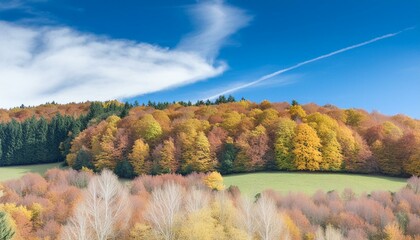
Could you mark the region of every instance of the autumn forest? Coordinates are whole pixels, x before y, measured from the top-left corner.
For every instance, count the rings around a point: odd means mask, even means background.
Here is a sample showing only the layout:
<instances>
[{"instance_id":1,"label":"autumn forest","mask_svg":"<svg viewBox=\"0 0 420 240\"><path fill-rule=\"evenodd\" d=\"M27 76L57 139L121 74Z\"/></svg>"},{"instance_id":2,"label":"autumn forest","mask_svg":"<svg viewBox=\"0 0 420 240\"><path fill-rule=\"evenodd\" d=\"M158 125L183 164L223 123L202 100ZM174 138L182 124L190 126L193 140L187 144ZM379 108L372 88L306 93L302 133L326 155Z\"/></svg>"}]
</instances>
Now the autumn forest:
<instances>
[{"instance_id":1,"label":"autumn forest","mask_svg":"<svg viewBox=\"0 0 420 240\"><path fill-rule=\"evenodd\" d=\"M296 171L338 171L368 173L376 173L399 176L420 175L420 122L404 115L386 116L376 112L370 113L357 109L340 109L331 105L319 106L312 104L300 105L295 101L291 103L272 103L265 101L258 104L246 100L236 101L232 98L221 97L216 102L178 103L150 103L145 106L135 106L112 101L103 103L77 104L63 106L51 104L34 108L20 108L0 112L3 122L0 126L0 166L63 161L77 171L85 167L96 172L106 168L111 170L121 177L130 178L144 174L207 172L217 170L223 174L269 170Z\"/></svg>"},{"instance_id":2,"label":"autumn forest","mask_svg":"<svg viewBox=\"0 0 420 240\"><path fill-rule=\"evenodd\" d=\"M264 239L351 240L374 239L409 240L420 239L420 166L420 121L404 115L387 116L376 112L369 113L361 109L341 109L332 105L319 106L315 104L255 102L223 96L213 101L135 104L115 101L62 104L49 103L35 107L24 106L0 111L0 166L8 166L60 162L63 169L50 169L43 176L30 173L19 179L10 180L0 184L0 239L166 239ZM224 186L223 175L258 171L335 172L386 175L409 178L405 187L396 192L376 191L370 193L356 194L349 188L344 191L319 191L311 196L295 192L283 194L268 189L254 196L243 194L237 186Z\"/></svg>"}]
</instances>

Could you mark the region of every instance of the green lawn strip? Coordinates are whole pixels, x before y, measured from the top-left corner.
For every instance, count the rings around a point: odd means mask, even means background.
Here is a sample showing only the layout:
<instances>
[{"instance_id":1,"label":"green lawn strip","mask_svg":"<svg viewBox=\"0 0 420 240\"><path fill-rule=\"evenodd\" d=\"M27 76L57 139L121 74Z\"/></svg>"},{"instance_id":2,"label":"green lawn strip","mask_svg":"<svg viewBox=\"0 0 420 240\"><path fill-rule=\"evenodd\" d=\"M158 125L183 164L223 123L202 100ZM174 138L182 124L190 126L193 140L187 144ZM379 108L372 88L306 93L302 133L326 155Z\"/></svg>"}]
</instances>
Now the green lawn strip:
<instances>
[{"instance_id":1,"label":"green lawn strip","mask_svg":"<svg viewBox=\"0 0 420 240\"><path fill-rule=\"evenodd\" d=\"M331 173L284 172L262 172L260 173L255 173L228 175L224 176L224 182L227 187L234 185L238 186L242 193L246 194L253 195L266 189L272 189L281 193L296 192L301 192L309 194L313 194L318 190L329 191L333 190L341 192L346 188L351 188L357 195L364 192L368 193L377 190L392 191L396 191L405 186L406 184L406 179L402 178L388 177L384 176L351 174Z\"/></svg>"},{"instance_id":2,"label":"green lawn strip","mask_svg":"<svg viewBox=\"0 0 420 240\"><path fill-rule=\"evenodd\" d=\"M51 163L49 164L40 164L30 165L14 166L0 167L0 182L1 182L13 179L17 179L30 172L37 173L38 173L42 175L49 169L56 168L60 168L60 163Z\"/></svg>"}]
</instances>

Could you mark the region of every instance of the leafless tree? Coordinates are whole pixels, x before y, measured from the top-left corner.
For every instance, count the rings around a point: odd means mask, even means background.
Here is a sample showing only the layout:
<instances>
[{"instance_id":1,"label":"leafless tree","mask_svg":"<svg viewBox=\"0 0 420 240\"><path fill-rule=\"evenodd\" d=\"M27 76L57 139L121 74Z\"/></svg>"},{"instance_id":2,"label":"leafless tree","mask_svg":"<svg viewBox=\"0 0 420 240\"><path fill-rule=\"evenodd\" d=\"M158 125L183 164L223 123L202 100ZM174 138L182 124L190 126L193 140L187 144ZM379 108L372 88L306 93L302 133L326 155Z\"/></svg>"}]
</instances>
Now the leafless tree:
<instances>
[{"instance_id":1,"label":"leafless tree","mask_svg":"<svg viewBox=\"0 0 420 240\"><path fill-rule=\"evenodd\" d=\"M216 193L215 198L214 197L215 202L219 208L218 215L217 219L218 218L220 222L220 224L225 225L228 220L230 217L231 212L229 210L232 205L231 201L227 195L228 194L224 191L220 191Z\"/></svg>"},{"instance_id":2,"label":"leafless tree","mask_svg":"<svg viewBox=\"0 0 420 240\"><path fill-rule=\"evenodd\" d=\"M256 227L256 232L260 239L264 240L279 239L281 235L283 228L283 223L279 215L275 202L263 193L256 203L254 215L255 219Z\"/></svg>"},{"instance_id":3,"label":"leafless tree","mask_svg":"<svg viewBox=\"0 0 420 240\"><path fill-rule=\"evenodd\" d=\"M252 199L248 197L242 197L239 201L238 206L239 210L239 214L237 215L239 228L240 228L246 232L248 236L248 239L250 240L254 239L254 234L256 230L256 227L254 219L254 204Z\"/></svg>"},{"instance_id":4,"label":"leafless tree","mask_svg":"<svg viewBox=\"0 0 420 240\"><path fill-rule=\"evenodd\" d=\"M85 203L87 207L90 223L98 240L105 240L109 238L116 237L121 230L124 230L128 223L131 213L129 206L128 195L129 197L128 191L118 180L118 178L110 171L106 170L99 176L94 178L89 184Z\"/></svg>"},{"instance_id":5,"label":"leafless tree","mask_svg":"<svg viewBox=\"0 0 420 240\"><path fill-rule=\"evenodd\" d=\"M189 192L186 197L185 202L185 206L187 213L190 213L195 212L207 206L208 206L210 198L209 193L208 191L199 189L194 187L189 191Z\"/></svg>"},{"instance_id":6,"label":"leafless tree","mask_svg":"<svg viewBox=\"0 0 420 240\"><path fill-rule=\"evenodd\" d=\"M61 236L61 239L72 240L87 240L94 239L92 232L89 228L89 219L88 221L89 216L87 214L87 210L85 209L86 205L81 205L76 211L74 215L63 228Z\"/></svg>"},{"instance_id":7,"label":"leafless tree","mask_svg":"<svg viewBox=\"0 0 420 240\"><path fill-rule=\"evenodd\" d=\"M183 200L182 196L184 191L183 187L171 181L166 183L160 188L156 188L152 193L152 198L148 208L144 215L145 219L149 221L153 228L155 234L161 237L166 240L172 240L176 238L175 226L177 223L178 218L181 211Z\"/></svg>"},{"instance_id":8,"label":"leafless tree","mask_svg":"<svg viewBox=\"0 0 420 240\"><path fill-rule=\"evenodd\" d=\"M119 182L117 177L110 171L104 170L99 176L95 176L90 182L84 194L83 200L79 205L74 216L70 219L68 224L65 229L65 238L82 240L85 239L93 239L102 240L118 238L119 234L126 229L131 215L131 208L129 202L128 190Z\"/></svg>"}]
</instances>

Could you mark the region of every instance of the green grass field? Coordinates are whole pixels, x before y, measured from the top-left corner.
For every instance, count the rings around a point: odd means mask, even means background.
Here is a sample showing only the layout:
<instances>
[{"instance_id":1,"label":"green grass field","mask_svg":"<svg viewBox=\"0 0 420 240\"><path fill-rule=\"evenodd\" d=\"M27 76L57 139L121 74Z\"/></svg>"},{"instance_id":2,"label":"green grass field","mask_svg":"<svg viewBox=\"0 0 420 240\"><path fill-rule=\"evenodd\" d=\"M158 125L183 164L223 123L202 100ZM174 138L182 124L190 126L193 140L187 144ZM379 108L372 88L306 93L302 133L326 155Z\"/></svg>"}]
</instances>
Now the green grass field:
<instances>
[{"instance_id":1,"label":"green grass field","mask_svg":"<svg viewBox=\"0 0 420 240\"><path fill-rule=\"evenodd\" d=\"M303 192L311 195L320 189L326 191L335 190L341 192L346 188L351 188L355 193L359 194L363 192L370 192L375 190L396 191L405 186L406 184L406 179L402 178L398 178L381 176L374 176L350 174L324 173L306 173L268 172L263 173L256 173L229 175L224 176L224 182L227 187L234 185L238 186L242 193L253 195L266 189L272 189L282 193L295 192Z\"/></svg>"},{"instance_id":2,"label":"green grass field","mask_svg":"<svg viewBox=\"0 0 420 240\"><path fill-rule=\"evenodd\" d=\"M54 168L59 168L61 163L52 163L50 164L38 164L34 165L16 166L0 167L0 182L1 182L22 177L24 175L29 172L38 173L42 175L43 174L49 169Z\"/></svg>"}]
</instances>

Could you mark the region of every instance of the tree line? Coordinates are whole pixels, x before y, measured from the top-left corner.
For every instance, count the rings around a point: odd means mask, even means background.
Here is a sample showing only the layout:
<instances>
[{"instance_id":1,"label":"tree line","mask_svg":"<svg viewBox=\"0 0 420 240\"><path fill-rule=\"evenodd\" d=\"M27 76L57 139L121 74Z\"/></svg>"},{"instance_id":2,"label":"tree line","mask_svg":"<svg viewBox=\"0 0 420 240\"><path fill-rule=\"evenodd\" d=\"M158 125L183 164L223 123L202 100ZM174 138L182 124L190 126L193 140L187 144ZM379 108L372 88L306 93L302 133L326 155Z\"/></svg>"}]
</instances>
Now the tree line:
<instances>
[{"instance_id":1,"label":"tree line","mask_svg":"<svg viewBox=\"0 0 420 240\"><path fill-rule=\"evenodd\" d=\"M186 174L195 171L204 172L217 170L224 174L265 170L308 171L338 171L372 173L379 173L399 176L420 175L420 122L404 115L386 116L376 112L368 113L359 109L340 109L331 105L321 106L313 104L301 105L295 101L291 103L271 103L265 100L259 104L242 99L238 102L231 96L227 97L221 96L214 101L181 102L175 103L163 102L143 104L113 101L62 105L52 104L1 111L0 136L0 166L65 161L75 169L85 167L98 171L107 168L113 170L118 176L131 178L143 174L179 173Z\"/></svg>"},{"instance_id":2,"label":"tree line","mask_svg":"<svg viewBox=\"0 0 420 240\"><path fill-rule=\"evenodd\" d=\"M401 176L420 175L420 122L403 115L387 116L374 112L370 114L362 110L352 109L345 110L328 105L322 107L314 104L300 105L295 101L290 104L264 101L259 104L244 100L213 105L184 106L177 103L168 105L163 110L152 106L140 106L132 108L124 118L112 115L81 132L72 142L69 153L66 157L67 163L75 169L86 167L95 171L106 169L112 170L121 177L131 178L144 174L207 172L217 170L224 174L267 170L306 171L339 171L369 173L378 173Z\"/></svg>"},{"instance_id":3,"label":"tree line","mask_svg":"<svg viewBox=\"0 0 420 240\"><path fill-rule=\"evenodd\" d=\"M185 107L190 106L195 106L208 105L206 106L212 105L216 105L226 103L236 102L236 100L233 96L229 95L228 97L221 95L213 101L212 101L208 99L206 101L202 100L197 100L194 104L190 101L181 101L175 102L174 100L171 104L171 102L157 102L151 101L149 100L146 105L143 102L142 106L146 106L151 107L162 110L167 108L171 105L176 104L178 104ZM136 100L133 105L134 106L140 106L140 105ZM245 100L243 97L241 100Z\"/></svg>"}]
</instances>

